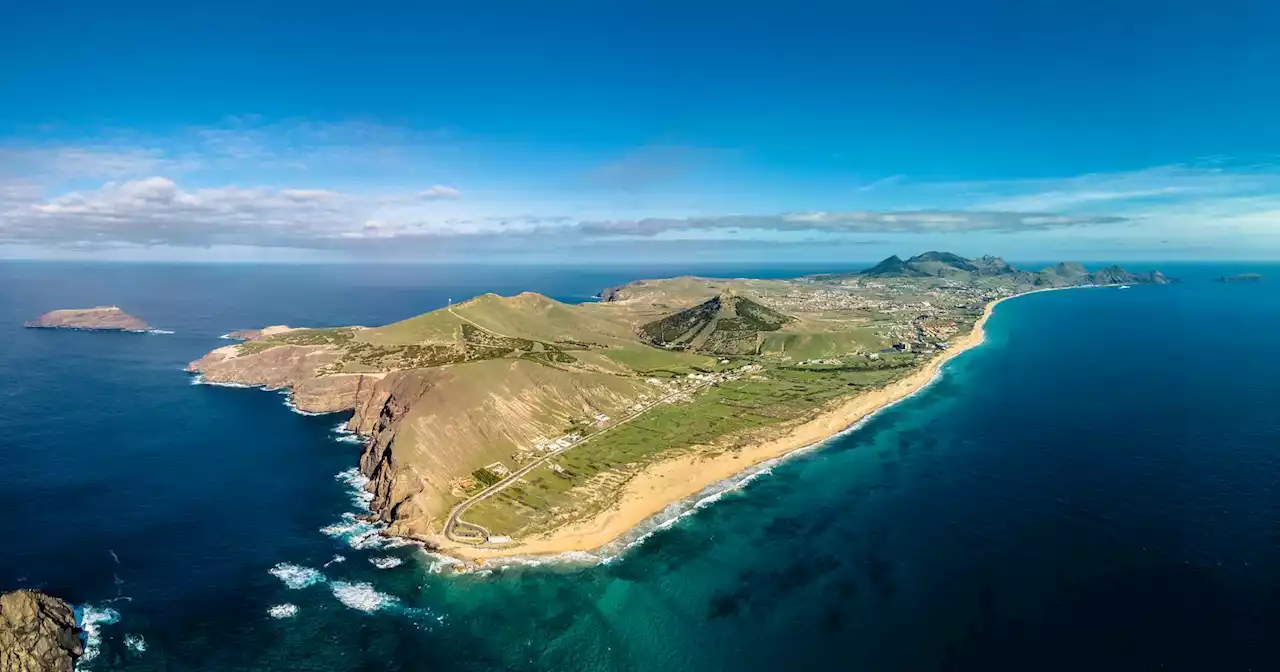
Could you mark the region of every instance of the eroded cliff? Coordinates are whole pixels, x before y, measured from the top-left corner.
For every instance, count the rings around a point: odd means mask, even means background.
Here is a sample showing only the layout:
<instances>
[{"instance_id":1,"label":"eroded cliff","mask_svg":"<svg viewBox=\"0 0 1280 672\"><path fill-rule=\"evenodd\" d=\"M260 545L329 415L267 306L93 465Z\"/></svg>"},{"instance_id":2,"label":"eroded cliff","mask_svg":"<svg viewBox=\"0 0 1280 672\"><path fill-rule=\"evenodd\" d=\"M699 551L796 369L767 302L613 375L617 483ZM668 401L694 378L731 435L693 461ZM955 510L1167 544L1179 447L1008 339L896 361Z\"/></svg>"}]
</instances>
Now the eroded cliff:
<instances>
[{"instance_id":1,"label":"eroded cliff","mask_svg":"<svg viewBox=\"0 0 1280 672\"><path fill-rule=\"evenodd\" d=\"M74 663L84 652L73 609L63 601L33 590L20 590L0 595L0 672L72 672Z\"/></svg>"}]
</instances>

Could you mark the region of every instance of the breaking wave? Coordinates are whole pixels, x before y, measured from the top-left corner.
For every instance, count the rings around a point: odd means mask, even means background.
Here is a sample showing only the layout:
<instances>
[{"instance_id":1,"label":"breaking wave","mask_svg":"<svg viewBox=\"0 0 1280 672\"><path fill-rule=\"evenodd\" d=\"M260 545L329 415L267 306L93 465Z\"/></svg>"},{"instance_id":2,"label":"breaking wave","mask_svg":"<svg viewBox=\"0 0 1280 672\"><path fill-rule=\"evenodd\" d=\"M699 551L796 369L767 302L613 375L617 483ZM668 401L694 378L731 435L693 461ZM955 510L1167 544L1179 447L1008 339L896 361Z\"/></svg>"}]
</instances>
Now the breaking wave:
<instances>
[{"instance_id":1,"label":"breaking wave","mask_svg":"<svg viewBox=\"0 0 1280 672\"><path fill-rule=\"evenodd\" d=\"M80 659L81 662L89 662L96 658L101 652L102 636L101 627L119 622L120 614L113 609L105 607L96 607L92 605L85 605L78 610L79 626L83 633L84 645L84 652Z\"/></svg>"},{"instance_id":2,"label":"breaking wave","mask_svg":"<svg viewBox=\"0 0 1280 672\"><path fill-rule=\"evenodd\" d=\"M262 386L257 386L239 383L211 381L206 379L204 375L197 373L192 376L190 380L190 384L195 385L204 385L234 388L257 388Z\"/></svg>"},{"instance_id":3,"label":"breaking wave","mask_svg":"<svg viewBox=\"0 0 1280 672\"><path fill-rule=\"evenodd\" d=\"M340 442L356 444L362 444L366 440L354 431L348 428L348 421L343 421L334 427L331 431L335 436L335 440Z\"/></svg>"},{"instance_id":4,"label":"breaking wave","mask_svg":"<svg viewBox=\"0 0 1280 672\"><path fill-rule=\"evenodd\" d=\"M275 564L268 572L283 581L289 589L301 589L325 581L324 575L318 570L289 563L282 563Z\"/></svg>"},{"instance_id":5,"label":"breaking wave","mask_svg":"<svg viewBox=\"0 0 1280 672\"><path fill-rule=\"evenodd\" d=\"M142 635L130 633L125 635L123 639L125 646L130 650L136 653L144 653L147 649L147 645Z\"/></svg>"},{"instance_id":6,"label":"breaking wave","mask_svg":"<svg viewBox=\"0 0 1280 672\"><path fill-rule=\"evenodd\" d=\"M366 488L371 481L356 468L352 467L336 474L334 478L348 487L348 491L352 504L361 510L367 512L375 495Z\"/></svg>"},{"instance_id":7,"label":"breaking wave","mask_svg":"<svg viewBox=\"0 0 1280 672\"><path fill-rule=\"evenodd\" d=\"M152 328L145 331L145 333L156 335L171 335L175 333L175 332L171 330L156 329ZM145 650L145 644L144 647Z\"/></svg>"},{"instance_id":8,"label":"breaking wave","mask_svg":"<svg viewBox=\"0 0 1280 672\"><path fill-rule=\"evenodd\" d=\"M371 557L369 560L370 564L379 569L391 569L402 565L404 561L400 558L392 556Z\"/></svg>"},{"instance_id":9,"label":"breaking wave","mask_svg":"<svg viewBox=\"0 0 1280 672\"><path fill-rule=\"evenodd\" d=\"M289 603L282 603L284 604L275 605L269 608L267 613L271 618L280 619L291 618L297 615L298 609L296 605Z\"/></svg>"},{"instance_id":10,"label":"breaking wave","mask_svg":"<svg viewBox=\"0 0 1280 672\"><path fill-rule=\"evenodd\" d=\"M378 592L370 583L352 583L336 581L329 585L335 597L347 607L368 613L372 613L386 607L396 605L400 602L397 598Z\"/></svg>"}]
</instances>

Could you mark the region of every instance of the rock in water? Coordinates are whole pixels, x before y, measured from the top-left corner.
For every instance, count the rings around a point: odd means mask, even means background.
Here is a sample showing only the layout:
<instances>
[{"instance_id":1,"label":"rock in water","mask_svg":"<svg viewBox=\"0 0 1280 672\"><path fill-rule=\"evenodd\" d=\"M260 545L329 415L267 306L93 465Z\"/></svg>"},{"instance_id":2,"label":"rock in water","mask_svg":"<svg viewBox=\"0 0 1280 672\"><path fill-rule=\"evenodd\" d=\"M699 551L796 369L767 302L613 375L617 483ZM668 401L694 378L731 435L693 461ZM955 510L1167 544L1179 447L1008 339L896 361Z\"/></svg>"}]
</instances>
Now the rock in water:
<instances>
[{"instance_id":1,"label":"rock in water","mask_svg":"<svg viewBox=\"0 0 1280 672\"><path fill-rule=\"evenodd\" d=\"M101 306L87 309L60 309L43 314L35 320L27 322L25 326L29 327L142 332L150 329L146 322L125 312L116 306Z\"/></svg>"},{"instance_id":2,"label":"rock in water","mask_svg":"<svg viewBox=\"0 0 1280 672\"><path fill-rule=\"evenodd\" d=\"M0 595L0 672L72 672L75 660L85 652L72 608L63 601L33 590L19 590Z\"/></svg>"}]
</instances>

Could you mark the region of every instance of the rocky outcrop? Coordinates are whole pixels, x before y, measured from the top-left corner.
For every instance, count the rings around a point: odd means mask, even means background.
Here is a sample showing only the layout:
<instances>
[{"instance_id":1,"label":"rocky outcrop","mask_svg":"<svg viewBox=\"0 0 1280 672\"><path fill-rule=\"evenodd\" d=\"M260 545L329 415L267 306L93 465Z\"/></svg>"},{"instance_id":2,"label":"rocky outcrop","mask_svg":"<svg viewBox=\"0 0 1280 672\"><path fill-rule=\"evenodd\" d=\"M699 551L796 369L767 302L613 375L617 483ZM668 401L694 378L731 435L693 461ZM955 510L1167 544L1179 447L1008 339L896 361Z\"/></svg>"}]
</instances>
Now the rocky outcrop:
<instances>
[{"instance_id":1,"label":"rocky outcrop","mask_svg":"<svg viewBox=\"0 0 1280 672\"><path fill-rule=\"evenodd\" d=\"M424 480L413 467L396 458L397 429L410 410L433 386L439 373L430 371L408 371L389 374L375 386L357 407L348 427L358 433L369 437L359 463L360 472L370 479L369 487L374 496L370 508L375 518L389 524L389 533L409 535L414 533L429 513L417 499L424 489Z\"/></svg>"},{"instance_id":2,"label":"rocky outcrop","mask_svg":"<svg viewBox=\"0 0 1280 672\"><path fill-rule=\"evenodd\" d=\"M293 404L301 411L320 413L354 409L362 390L368 390L384 373L320 375L320 368L335 362L340 354L329 346L276 345L256 352L245 352L244 346L233 345L217 349L188 365L187 371L201 374L206 382L238 385L259 386L271 389L290 388Z\"/></svg>"},{"instance_id":3,"label":"rocky outcrop","mask_svg":"<svg viewBox=\"0 0 1280 672\"><path fill-rule=\"evenodd\" d=\"M1141 274L1134 274L1118 266L1113 265L1099 270L1089 275L1091 284L1101 285L1146 283L1151 284L1168 284L1168 279L1158 271Z\"/></svg>"},{"instance_id":4,"label":"rocky outcrop","mask_svg":"<svg viewBox=\"0 0 1280 672\"><path fill-rule=\"evenodd\" d=\"M62 601L37 591L21 590L0 595L0 672L72 672L74 663L85 651L81 640L73 609Z\"/></svg>"},{"instance_id":5,"label":"rocky outcrop","mask_svg":"<svg viewBox=\"0 0 1280 672\"><path fill-rule=\"evenodd\" d=\"M150 330L149 325L142 320L126 313L117 306L100 306L86 309L61 309L48 312L31 321L26 322L24 326L32 328L53 328L108 331L144 332Z\"/></svg>"},{"instance_id":6,"label":"rocky outcrop","mask_svg":"<svg viewBox=\"0 0 1280 672\"><path fill-rule=\"evenodd\" d=\"M391 524L391 533L406 534L421 530L428 512L416 497L424 491L425 480L414 468L395 457L397 430L412 405L440 379L451 375L441 370L417 370L383 373L323 374L320 369L336 360L338 353L328 346L273 345L260 350L259 344L220 347L188 365L187 371L202 375L207 382L289 389L292 402L298 410L320 413L350 410L354 412L348 424L349 428L367 439L360 461L360 471L370 478L369 488L375 495L371 507L374 518ZM413 530L406 527L411 520Z\"/></svg>"}]
</instances>

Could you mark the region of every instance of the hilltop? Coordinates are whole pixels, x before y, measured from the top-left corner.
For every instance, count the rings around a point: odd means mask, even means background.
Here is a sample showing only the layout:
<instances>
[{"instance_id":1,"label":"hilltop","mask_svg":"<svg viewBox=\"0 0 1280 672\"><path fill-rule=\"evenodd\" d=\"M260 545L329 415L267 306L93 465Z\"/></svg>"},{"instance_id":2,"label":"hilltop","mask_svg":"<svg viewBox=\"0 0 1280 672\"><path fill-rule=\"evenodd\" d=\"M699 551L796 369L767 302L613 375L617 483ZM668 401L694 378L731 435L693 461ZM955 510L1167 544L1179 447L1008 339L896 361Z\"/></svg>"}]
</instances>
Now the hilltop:
<instances>
[{"instance_id":1,"label":"hilltop","mask_svg":"<svg viewBox=\"0 0 1280 672\"><path fill-rule=\"evenodd\" d=\"M974 328L993 301L1041 288L1166 281L1157 271L1138 276L1116 267L1091 271L1067 262L1036 272L1021 271L998 257L966 258L940 251L904 259L894 256L862 272L779 279L685 277L641 280L601 291L601 301L569 305L533 292L509 296L487 294L384 326L313 329L270 328L235 333L246 341L214 350L188 367L206 381L289 389L292 403L305 412L353 411L349 427L367 437L359 467L371 480L374 516L389 524L390 532L448 547L496 548L489 537L527 541L594 518L629 496L632 481L673 460L710 460L722 468L747 466L732 459L751 447L787 439L814 422L837 424L835 410L904 385L972 341ZM689 484L716 470L690 469Z\"/></svg>"},{"instance_id":2,"label":"hilltop","mask_svg":"<svg viewBox=\"0 0 1280 672\"><path fill-rule=\"evenodd\" d=\"M728 290L698 305L643 325L639 331L650 343L665 348L684 349L717 354L758 354L763 342L762 332L776 331L796 319Z\"/></svg>"},{"instance_id":3,"label":"hilltop","mask_svg":"<svg viewBox=\"0 0 1280 672\"><path fill-rule=\"evenodd\" d=\"M940 278L962 281L972 281L982 278L1006 278L1018 284L1027 284L1037 287L1060 287L1082 285L1143 284L1166 284L1169 280L1157 271L1141 274L1133 274L1117 266L1110 266L1094 272L1087 271L1081 264L1074 262L1063 262L1036 272L1019 270L1003 259L991 255L969 260L953 253L939 252L926 252L904 261L895 254L872 267L851 275L869 278Z\"/></svg>"}]
</instances>

